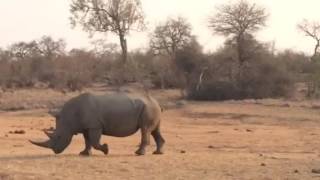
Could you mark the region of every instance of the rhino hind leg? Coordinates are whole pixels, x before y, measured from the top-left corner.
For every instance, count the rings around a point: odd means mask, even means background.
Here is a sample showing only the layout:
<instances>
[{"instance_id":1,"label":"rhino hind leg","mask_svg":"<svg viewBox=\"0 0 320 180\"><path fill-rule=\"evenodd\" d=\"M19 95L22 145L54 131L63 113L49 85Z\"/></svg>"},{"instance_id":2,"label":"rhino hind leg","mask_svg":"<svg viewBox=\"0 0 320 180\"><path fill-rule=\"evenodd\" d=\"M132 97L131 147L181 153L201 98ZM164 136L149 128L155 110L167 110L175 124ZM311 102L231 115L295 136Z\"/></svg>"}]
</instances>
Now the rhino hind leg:
<instances>
[{"instance_id":1,"label":"rhino hind leg","mask_svg":"<svg viewBox=\"0 0 320 180\"><path fill-rule=\"evenodd\" d=\"M84 156L88 156L91 155L91 145L90 143L88 131L84 131L83 134L83 135L85 142L85 148L84 150L80 152L80 155Z\"/></svg>"},{"instance_id":2,"label":"rhino hind leg","mask_svg":"<svg viewBox=\"0 0 320 180\"><path fill-rule=\"evenodd\" d=\"M146 146L150 144L150 131L149 131L145 128L141 128L141 144L140 142L139 149L134 153L137 155L143 155L145 154L145 150Z\"/></svg>"},{"instance_id":3,"label":"rhino hind leg","mask_svg":"<svg viewBox=\"0 0 320 180\"><path fill-rule=\"evenodd\" d=\"M102 130L100 129L89 129L88 132L89 142L90 144L94 149L102 151L105 155L107 155L109 151L108 149L108 145L106 144L102 144L101 146L100 141L100 139L102 134Z\"/></svg>"},{"instance_id":4,"label":"rhino hind leg","mask_svg":"<svg viewBox=\"0 0 320 180\"><path fill-rule=\"evenodd\" d=\"M157 148L156 151L153 152L153 154L163 154L163 146L165 142L165 141L161 134L160 129L158 126L154 131L151 132L152 135L156 143Z\"/></svg>"}]
</instances>

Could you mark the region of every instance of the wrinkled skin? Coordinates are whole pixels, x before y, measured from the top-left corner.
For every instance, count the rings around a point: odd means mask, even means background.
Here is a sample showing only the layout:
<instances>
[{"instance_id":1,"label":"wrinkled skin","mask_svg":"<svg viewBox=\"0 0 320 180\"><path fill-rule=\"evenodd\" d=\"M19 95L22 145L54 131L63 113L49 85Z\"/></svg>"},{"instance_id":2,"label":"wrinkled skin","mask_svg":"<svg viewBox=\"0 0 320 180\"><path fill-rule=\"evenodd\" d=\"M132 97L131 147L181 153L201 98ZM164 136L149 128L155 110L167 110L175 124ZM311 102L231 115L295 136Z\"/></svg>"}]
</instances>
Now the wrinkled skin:
<instances>
[{"instance_id":1,"label":"wrinkled skin","mask_svg":"<svg viewBox=\"0 0 320 180\"><path fill-rule=\"evenodd\" d=\"M157 147L153 154L162 154L163 150L164 140L160 132L160 123L161 109L157 101L148 95L146 98L133 99L123 94L118 94L98 96L87 93L85 93L70 100L64 105L60 113L56 114L56 130L52 133L45 132L49 138L49 140L44 142L39 142L29 141L32 143L39 146L52 149L56 154L64 152L63 151L70 143L74 134L82 133L85 141L85 149L79 153L82 155L90 155L92 147L103 152L104 154L108 154L108 145L100 143L101 135L105 135L117 137L124 137L129 136L135 133L140 129L141 133L141 142L138 149L135 153L138 155L144 155L146 146L150 143L150 135L154 137Z\"/></svg>"}]
</instances>

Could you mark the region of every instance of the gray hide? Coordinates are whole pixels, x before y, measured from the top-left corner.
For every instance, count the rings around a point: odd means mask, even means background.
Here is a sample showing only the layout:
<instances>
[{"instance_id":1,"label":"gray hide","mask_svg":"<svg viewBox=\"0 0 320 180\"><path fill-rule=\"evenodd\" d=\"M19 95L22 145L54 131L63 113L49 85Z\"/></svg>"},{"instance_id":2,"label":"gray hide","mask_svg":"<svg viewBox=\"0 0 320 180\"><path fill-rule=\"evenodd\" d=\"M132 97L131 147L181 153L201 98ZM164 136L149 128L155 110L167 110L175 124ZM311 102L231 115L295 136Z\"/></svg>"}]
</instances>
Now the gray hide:
<instances>
[{"instance_id":1,"label":"gray hide","mask_svg":"<svg viewBox=\"0 0 320 180\"><path fill-rule=\"evenodd\" d=\"M62 152L70 143L74 134L82 133L85 140L85 149L79 155L89 155L91 152L91 147L101 151L106 154L108 154L108 144L100 144L100 139L101 135L105 135L119 137L124 137L132 135L140 129L141 131L141 142L139 148L136 152L137 155L141 155L145 154L145 148L149 143L150 135L152 135L157 145L157 148L154 154L163 154L162 148L164 143L164 140L160 132L160 121L161 109L157 101L148 95L148 97L136 99L131 98L124 94L117 94L97 96L87 93L85 93L69 100L63 107L60 113L56 117L56 129L53 134L47 133L49 140L42 142L29 141L32 143L39 146L52 149L56 154Z\"/></svg>"}]
</instances>

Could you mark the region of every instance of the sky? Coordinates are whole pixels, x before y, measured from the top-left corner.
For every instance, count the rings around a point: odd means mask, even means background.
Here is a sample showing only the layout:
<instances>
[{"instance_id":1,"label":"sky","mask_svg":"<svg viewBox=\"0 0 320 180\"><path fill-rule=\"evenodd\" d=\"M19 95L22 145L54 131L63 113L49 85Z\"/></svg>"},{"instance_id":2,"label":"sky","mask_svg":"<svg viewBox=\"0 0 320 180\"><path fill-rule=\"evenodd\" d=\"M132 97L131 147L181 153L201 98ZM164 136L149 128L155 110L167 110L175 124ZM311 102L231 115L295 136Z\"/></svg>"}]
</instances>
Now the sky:
<instances>
[{"instance_id":1,"label":"sky","mask_svg":"<svg viewBox=\"0 0 320 180\"><path fill-rule=\"evenodd\" d=\"M70 0L0 0L0 47L5 48L16 42L23 41L29 41L37 39L44 35L52 36L55 39L63 38L67 43L67 49L76 48L91 48L92 44L90 42L103 36L108 43L118 43L118 39L111 34L106 34L89 38L88 33L82 31L80 27L75 29L71 27L69 19L70 15L69 8ZM223 44L224 38L214 34L208 28L208 17L214 14L216 5L230 2L225 0L141 0L145 14L148 27L148 31L138 33L134 32L127 38L129 49L136 49L148 47L148 36L152 31L155 26L164 21L169 17L182 16L186 17L193 27L193 34L197 36L199 41L204 47L205 51L213 51ZM320 0L248 0L266 8L267 13L270 15L267 21L267 26L256 34L259 40L265 42L274 42L277 50L292 49L311 54L315 43L312 39L307 37L302 33L297 30L296 25L304 19L320 21L320 15L319 10L320 4Z\"/></svg>"}]
</instances>

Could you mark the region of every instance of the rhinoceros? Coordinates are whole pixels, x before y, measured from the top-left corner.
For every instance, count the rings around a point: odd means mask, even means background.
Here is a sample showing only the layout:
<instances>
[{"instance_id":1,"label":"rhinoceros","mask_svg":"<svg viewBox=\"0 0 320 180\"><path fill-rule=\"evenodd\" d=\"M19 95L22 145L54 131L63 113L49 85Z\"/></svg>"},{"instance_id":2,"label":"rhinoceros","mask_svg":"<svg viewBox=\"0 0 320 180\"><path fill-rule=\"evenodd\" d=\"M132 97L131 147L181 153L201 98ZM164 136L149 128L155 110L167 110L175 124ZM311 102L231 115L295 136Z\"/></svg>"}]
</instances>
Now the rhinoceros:
<instances>
[{"instance_id":1,"label":"rhinoceros","mask_svg":"<svg viewBox=\"0 0 320 180\"><path fill-rule=\"evenodd\" d=\"M56 127L53 133L46 132L49 138L49 140L42 142L37 142L30 140L31 143L38 146L52 149L57 154L62 153L66 147L70 144L73 136L79 133L82 133L85 141L85 149L79 153L82 155L91 155L91 147L101 151L105 154L108 154L108 144L100 144L101 135L104 135L118 137L124 137L129 136L135 133L140 129L141 131L141 142L138 149L135 153L138 155L144 155L146 146L150 143L150 135L152 135L156 143L156 150L153 154L162 154L165 141L160 132L161 109L157 101L149 95L141 98L132 98L125 94L118 93L107 95L94 95L90 93L84 93L67 101L62 108L60 112L56 117Z\"/></svg>"}]
</instances>

